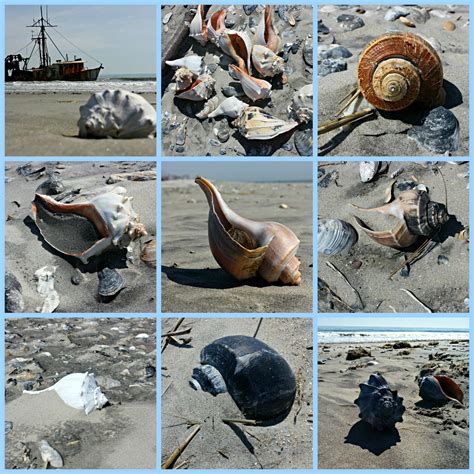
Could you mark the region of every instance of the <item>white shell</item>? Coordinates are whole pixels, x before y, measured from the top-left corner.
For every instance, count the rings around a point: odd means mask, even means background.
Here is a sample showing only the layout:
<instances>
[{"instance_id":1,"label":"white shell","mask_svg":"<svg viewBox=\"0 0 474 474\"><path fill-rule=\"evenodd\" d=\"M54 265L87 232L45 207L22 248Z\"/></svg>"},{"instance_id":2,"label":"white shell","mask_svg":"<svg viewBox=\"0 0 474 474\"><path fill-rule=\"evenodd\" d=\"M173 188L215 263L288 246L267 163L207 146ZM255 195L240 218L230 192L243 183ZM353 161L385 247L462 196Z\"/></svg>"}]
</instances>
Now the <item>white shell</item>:
<instances>
[{"instance_id":1,"label":"white shell","mask_svg":"<svg viewBox=\"0 0 474 474\"><path fill-rule=\"evenodd\" d=\"M125 90L106 90L101 93L96 93L92 95L86 104L80 107L80 118L78 123L80 138L102 138L106 137L119 138L152 138L155 132L156 124L156 111L143 97Z\"/></svg>"},{"instance_id":2,"label":"white shell","mask_svg":"<svg viewBox=\"0 0 474 474\"><path fill-rule=\"evenodd\" d=\"M313 116L313 88L312 83L304 86L294 93L292 101L288 107L288 113L289 117L294 119L301 123L306 123L312 120Z\"/></svg>"},{"instance_id":3,"label":"white shell","mask_svg":"<svg viewBox=\"0 0 474 474\"><path fill-rule=\"evenodd\" d=\"M272 6L266 6L262 13L261 19L257 26L254 39L254 44L268 47L276 53L279 49L281 42L280 38L278 36L278 32L273 25L273 13ZM266 34L267 34L266 15L270 15L271 21L271 27L275 34L278 39L276 44L271 47L270 46L265 38Z\"/></svg>"},{"instance_id":4,"label":"white shell","mask_svg":"<svg viewBox=\"0 0 474 474\"><path fill-rule=\"evenodd\" d=\"M207 29L206 25L204 21L204 10L203 5L198 5L196 13L193 19L190 24L189 29L190 31L189 36L195 39L203 46L207 43L208 40Z\"/></svg>"},{"instance_id":5,"label":"white shell","mask_svg":"<svg viewBox=\"0 0 474 474\"><path fill-rule=\"evenodd\" d=\"M241 69L231 64L229 68L235 75L238 79L242 86L242 88L247 96L253 101L270 97L272 85L268 82L264 80L255 78L251 76Z\"/></svg>"},{"instance_id":6,"label":"white shell","mask_svg":"<svg viewBox=\"0 0 474 474\"><path fill-rule=\"evenodd\" d=\"M183 67L179 67L176 71L174 76L176 84L176 91L181 91L186 89L192 85L196 77L196 76L190 69Z\"/></svg>"},{"instance_id":7,"label":"white shell","mask_svg":"<svg viewBox=\"0 0 474 474\"><path fill-rule=\"evenodd\" d=\"M252 51L252 62L255 68L262 76L267 77L272 77L276 75L284 72L284 60L268 48L266 46L258 45L254 45Z\"/></svg>"},{"instance_id":8,"label":"white shell","mask_svg":"<svg viewBox=\"0 0 474 474\"><path fill-rule=\"evenodd\" d=\"M238 127L240 133L246 138L250 140L266 140L271 139L279 135L287 132L298 126L298 123L294 121L287 122L271 115L267 113L258 107L247 107L242 113L233 123L234 126Z\"/></svg>"},{"instance_id":9,"label":"white shell","mask_svg":"<svg viewBox=\"0 0 474 474\"><path fill-rule=\"evenodd\" d=\"M187 56L173 60L166 61L167 65L178 68L180 67L184 67L192 71L195 75L199 75L202 70L202 57L197 55L191 55Z\"/></svg>"},{"instance_id":10,"label":"white shell","mask_svg":"<svg viewBox=\"0 0 474 474\"><path fill-rule=\"evenodd\" d=\"M243 110L250 106L244 102L233 96L224 100L213 112L208 115L209 118L213 118L218 116L223 115L233 118L236 118L240 116Z\"/></svg>"},{"instance_id":11,"label":"white shell","mask_svg":"<svg viewBox=\"0 0 474 474\"><path fill-rule=\"evenodd\" d=\"M252 45L252 41L248 34L245 31L241 32L233 30L224 30L218 38L217 42L218 46L222 49L224 53L230 56L239 63L239 60L245 64L247 71L251 72L251 61ZM242 41L246 51L246 58L240 56L234 46L236 41L239 41L239 38Z\"/></svg>"},{"instance_id":12,"label":"white shell","mask_svg":"<svg viewBox=\"0 0 474 474\"><path fill-rule=\"evenodd\" d=\"M208 118L211 113L217 109L218 103L219 100L217 96L214 96L206 102L201 112L195 114L196 118L201 119L203 119Z\"/></svg>"},{"instance_id":13,"label":"white shell","mask_svg":"<svg viewBox=\"0 0 474 474\"><path fill-rule=\"evenodd\" d=\"M213 43L217 43L219 37L222 33L225 27L215 29L211 22L218 21L222 15L224 19L226 13L225 9L220 9L215 12L211 14L207 23L207 28L208 40Z\"/></svg>"},{"instance_id":14,"label":"white shell","mask_svg":"<svg viewBox=\"0 0 474 474\"><path fill-rule=\"evenodd\" d=\"M356 231L353 226L345 221L337 219L318 219L318 252L328 255L332 255L348 251L358 240L358 236Z\"/></svg>"},{"instance_id":15,"label":"white shell","mask_svg":"<svg viewBox=\"0 0 474 474\"><path fill-rule=\"evenodd\" d=\"M370 181L374 178L378 171L381 165L381 161L362 161L360 163L359 170L361 181L365 183Z\"/></svg>"},{"instance_id":16,"label":"white shell","mask_svg":"<svg viewBox=\"0 0 474 474\"><path fill-rule=\"evenodd\" d=\"M181 99L185 99L195 101L200 101L209 99L213 94L215 89L214 88L215 80L208 74L204 74L199 76L189 89L176 93L176 97Z\"/></svg>"},{"instance_id":17,"label":"white shell","mask_svg":"<svg viewBox=\"0 0 474 474\"><path fill-rule=\"evenodd\" d=\"M48 265L38 269L35 273L35 277L37 281L37 292L44 298L42 306L38 311L42 313L52 313L58 306L60 301L58 293L54 288L54 275L57 267Z\"/></svg>"},{"instance_id":18,"label":"white shell","mask_svg":"<svg viewBox=\"0 0 474 474\"><path fill-rule=\"evenodd\" d=\"M45 464L45 469L50 465L55 468L59 468L63 467L63 460L59 452L50 446L50 444L44 439L39 442L39 448L40 454L42 459Z\"/></svg>"},{"instance_id":19,"label":"white shell","mask_svg":"<svg viewBox=\"0 0 474 474\"><path fill-rule=\"evenodd\" d=\"M34 395L54 390L63 401L69 406L75 409L84 410L86 415L96 409L101 409L108 401L97 385L94 374L86 372L87 373L73 373L64 377L52 386L46 389L38 391L24 391L25 394Z\"/></svg>"}]
</instances>

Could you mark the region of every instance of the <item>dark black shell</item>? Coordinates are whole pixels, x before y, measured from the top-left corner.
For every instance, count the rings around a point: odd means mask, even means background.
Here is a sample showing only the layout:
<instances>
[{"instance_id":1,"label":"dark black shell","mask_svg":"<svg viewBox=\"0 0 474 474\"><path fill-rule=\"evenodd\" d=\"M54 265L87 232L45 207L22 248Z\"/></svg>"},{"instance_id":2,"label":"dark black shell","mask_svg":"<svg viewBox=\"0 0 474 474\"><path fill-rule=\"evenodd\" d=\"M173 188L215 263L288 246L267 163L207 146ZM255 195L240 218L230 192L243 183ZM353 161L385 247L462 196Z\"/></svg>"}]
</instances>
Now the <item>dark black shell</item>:
<instances>
[{"instance_id":1,"label":"dark black shell","mask_svg":"<svg viewBox=\"0 0 474 474\"><path fill-rule=\"evenodd\" d=\"M411 232L417 235L429 236L447 222L449 216L448 216L445 205L430 200L429 194L425 191L421 190L416 190L418 194L417 200L413 204L409 211L405 213L405 219L407 226Z\"/></svg>"},{"instance_id":2,"label":"dark black shell","mask_svg":"<svg viewBox=\"0 0 474 474\"><path fill-rule=\"evenodd\" d=\"M419 388L419 395L424 400L437 403L443 403L449 400L454 400L462 403L463 399L463 392L457 383L449 377L441 375L427 375L418 380Z\"/></svg>"},{"instance_id":3,"label":"dark black shell","mask_svg":"<svg viewBox=\"0 0 474 474\"><path fill-rule=\"evenodd\" d=\"M201 352L201 364L210 365L216 368L221 374L230 395L246 418L257 420L265 420L274 419L288 414L294 401L296 390L296 381L292 370L286 361L273 349L258 339L246 336L228 336L219 339L203 348Z\"/></svg>"},{"instance_id":4,"label":"dark black shell","mask_svg":"<svg viewBox=\"0 0 474 474\"><path fill-rule=\"evenodd\" d=\"M124 281L120 274L114 269L105 268L98 272L99 283L98 294L105 297L116 295L124 286Z\"/></svg>"},{"instance_id":5,"label":"dark black shell","mask_svg":"<svg viewBox=\"0 0 474 474\"><path fill-rule=\"evenodd\" d=\"M405 408L402 403L403 398L399 397L396 391L391 390L383 376L378 373L371 375L367 383L359 384L360 396L353 402L359 406L360 412L359 417L377 430L380 431L393 428L397 422L403 422L402 418Z\"/></svg>"}]
</instances>

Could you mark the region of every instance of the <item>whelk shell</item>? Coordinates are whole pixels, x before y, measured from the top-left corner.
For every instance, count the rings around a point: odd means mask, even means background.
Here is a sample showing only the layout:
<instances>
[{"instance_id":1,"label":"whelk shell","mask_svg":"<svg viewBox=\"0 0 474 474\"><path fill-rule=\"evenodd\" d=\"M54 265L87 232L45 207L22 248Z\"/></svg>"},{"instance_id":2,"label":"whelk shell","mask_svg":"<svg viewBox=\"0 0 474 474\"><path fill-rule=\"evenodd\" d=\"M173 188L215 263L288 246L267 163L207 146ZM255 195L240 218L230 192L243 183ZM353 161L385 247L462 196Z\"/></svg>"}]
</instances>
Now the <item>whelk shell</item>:
<instances>
[{"instance_id":1,"label":"whelk shell","mask_svg":"<svg viewBox=\"0 0 474 474\"><path fill-rule=\"evenodd\" d=\"M271 91L271 84L264 80L255 78L251 76L246 72L242 69L236 66L231 64L229 65L229 69L234 72L240 82L245 93L252 101L263 99L270 97Z\"/></svg>"},{"instance_id":2,"label":"whelk shell","mask_svg":"<svg viewBox=\"0 0 474 474\"><path fill-rule=\"evenodd\" d=\"M353 226L347 222L339 219L318 219L318 251L326 255L333 255L349 251L358 239L357 233Z\"/></svg>"},{"instance_id":3,"label":"whelk shell","mask_svg":"<svg viewBox=\"0 0 474 474\"><path fill-rule=\"evenodd\" d=\"M229 208L218 191L212 183L203 177L197 177L195 181L201 188L205 194L209 204L208 233L211 251L218 264L238 280L248 279L258 275L268 282L273 283L279 281L286 284L298 285L301 281L300 262L295 255L298 249L300 241L292 231L284 225L273 222L258 222L243 218Z\"/></svg>"},{"instance_id":4,"label":"whelk shell","mask_svg":"<svg viewBox=\"0 0 474 474\"><path fill-rule=\"evenodd\" d=\"M246 32L240 32L232 30L224 30L218 39L218 46L222 49L224 53L232 57L237 63L240 68L250 73L251 71L251 62L252 42L249 36Z\"/></svg>"},{"instance_id":5,"label":"whelk shell","mask_svg":"<svg viewBox=\"0 0 474 474\"><path fill-rule=\"evenodd\" d=\"M210 42L216 43L219 37L225 29L225 23L226 9L220 9L212 14L209 18L207 25L208 38Z\"/></svg>"},{"instance_id":6,"label":"whelk shell","mask_svg":"<svg viewBox=\"0 0 474 474\"><path fill-rule=\"evenodd\" d=\"M176 93L187 89L195 82L196 76L194 72L189 69L185 67L181 67L176 70L174 77L176 84Z\"/></svg>"},{"instance_id":7,"label":"whelk shell","mask_svg":"<svg viewBox=\"0 0 474 474\"><path fill-rule=\"evenodd\" d=\"M213 94L215 90L214 87L216 81L208 74L203 74L196 79L187 89L177 92L175 96L177 98L190 100L195 101L200 101L209 99Z\"/></svg>"},{"instance_id":8,"label":"whelk shell","mask_svg":"<svg viewBox=\"0 0 474 474\"><path fill-rule=\"evenodd\" d=\"M274 52L265 46L259 45L254 45L252 49L252 62L255 68L262 76L267 77L272 77L276 75L284 73L284 59L275 54Z\"/></svg>"},{"instance_id":9,"label":"whelk shell","mask_svg":"<svg viewBox=\"0 0 474 474\"><path fill-rule=\"evenodd\" d=\"M213 118L218 116L223 115L233 118L239 117L244 110L249 107L249 105L235 97L230 97L222 101L219 105L213 112L208 115L209 118Z\"/></svg>"},{"instance_id":10,"label":"whelk shell","mask_svg":"<svg viewBox=\"0 0 474 474\"><path fill-rule=\"evenodd\" d=\"M195 75L199 75L202 70L202 57L195 55L187 56L173 60L166 61L166 64L170 66L179 68L182 67L186 68L192 71Z\"/></svg>"},{"instance_id":11,"label":"whelk shell","mask_svg":"<svg viewBox=\"0 0 474 474\"><path fill-rule=\"evenodd\" d=\"M202 110L198 113L195 114L196 118L200 119L204 119L209 117L212 112L215 111L218 106L218 102L219 100L217 96L214 96L206 102Z\"/></svg>"},{"instance_id":12,"label":"whelk shell","mask_svg":"<svg viewBox=\"0 0 474 474\"><path fill-rule=\"evenodd\" d=\"M260 21L257 27L255 35L255 44L265 46L274 52L278 52L280 45L280 39L276 30L273 26L273 9L271 5L266 5Z\"/></svg>"},{"instance_id":13,"label":"whelk shell","mask_svg":"<svg viewBox=\"0 0 474 474\"><path fill-rule=\"evenodd\" d=\"M195 16L191 22L189 28L189 36L195 39L203 46L207 43L208 39L207 27L204 18L204 5L198 5Z\"/></svg>"}]
</instances>

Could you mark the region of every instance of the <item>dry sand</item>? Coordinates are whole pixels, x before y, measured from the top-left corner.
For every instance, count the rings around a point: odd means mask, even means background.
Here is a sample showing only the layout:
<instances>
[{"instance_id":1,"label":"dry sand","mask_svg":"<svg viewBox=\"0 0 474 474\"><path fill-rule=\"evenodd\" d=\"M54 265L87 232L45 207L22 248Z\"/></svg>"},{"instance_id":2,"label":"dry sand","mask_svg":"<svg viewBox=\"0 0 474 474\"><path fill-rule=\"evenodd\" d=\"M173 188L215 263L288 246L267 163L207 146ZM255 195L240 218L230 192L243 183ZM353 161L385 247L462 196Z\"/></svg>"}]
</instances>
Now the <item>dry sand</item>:
<instances>
[{"instance_id":1,"label":"dry sand","mask_svg":"<svg viewBox=\"0 0 474 474\"><path fill-rule=\"evenodd\" d=\"M320 168L326 172L318 181L325 180L330 172L336 172L338 177L326 187L318 186L318 219L343 219L356 227L360 238L348 253L329 256L319 253L318 276L324 280L334 292L358 312L425 312L422 306L400 290L402 288L410 290L426 305L436 312L467 312L469 292L469 248L466 242L453 237L462 227L469 225L469 199L468 164L457 165L440 162L438 164L446 181L448 202L448 213L454 216L435 239L440 242L425 257L413 264L408 277L404 277L397 273L390 281L388 276L404 262L403 254L393 249L377 244L356 226L353 216L356 215L376 230L389 230L395 226L395 219L378 213L370 213L355 209L351 204L369 208L383 205L385 192L391 183L390 174L401 167L405 170L397 179L397 183L413 181L413 177L428 187L432 201L445 203L445 193L442 178L434 173L431 167L423 162L391 162L387 175L382 175L374 182L362 183L359 174L359 162L342 162ZM318 306L319 312L348 312L347 308L337 303L324 292L320 291ZM355 294L343 280L325 264L328 260L344 274L360 294L366 308L361 309ZM441 255L446 264L439 264L438 259ZM395 197L400 193L396 189ZM361 262L360 268L355 267Z\"/></svg>"},{"instance_id":2,"label":"dry sand","mask_svg":"<svg viewBox=\"0 0 474 474\"><path fill-rule=\"evenodd\" d=\"M444 52L439 53L442 62L447 96L445 106L453 112L460 124L460 147L453 155L464 156L469 154L469 81L468 77L469 61L469 8L466 4L453 6L455 13L448 13L446 6L438 5L431 7L449 16L443 19L431 14L426 24L416 23L416 28L409 28L398 21L392 22L383 20L389 6L362 6L366 13L359 15L354 11L356 7L345 7L344 11L339 6L326 6L318 10L318 18L330 29L329 38L334 37L334 42L349 49L352 55L347 61L347 70L318 78L318 119L320 124L332 119L338 108L337 104L351 89L357 82L356 69L360 52L364 49L368 42L389 31L395 30L422 35L426 38L433 38L440 43ZM338 130L322 135L318 142L318 155L351 156L427 156L435 154L420 146L406 135L407 130L420 120L421 110L417 109L409 113L403 113L396 119L384 118L380 113L376 120L366 120L351 129L348 133ZM361 16L366 26L350 31L343 30L336 20L338 15L347 13ZM453 31L445 31L441 25L447 20L454 22L457 28Z\"/></svg>"},{"instance_id":3,"label":"dry sand","mask_svg":"<svg viewBox=\"0 0 474 474\"><path fill-rule=\"evenodd\" d=\"M5 468L43 468L37 442L44 439L60 453L67 469L155 468L156 462L156 435L155 372L156 344L154 319L7 319L6 324L6 392L5 421L13 423L12 430L6 434ZM23 389L36 390L47 388L67 374L88 371L94 373L98 383L110 404L87 415L82 411L67 406L53 390L36 395L22 394ZM149 336L137 338L139 334Z\"/></svg>"},{"instance_id":4,"label":"dry sand","mask_svg":"<svg viewBox=\"0 0 474 474\"><path fill-rule=\"evenodd\" d=\"M162 181L162 312L312 312L312 187L311 183L215 183L230 207L244 217L255 220L280 222L292 229L301 241L297 255L301 262L302 283L298 286L269 285L259 278L239 282L218 266L209 249L207 227L208 203L200 187L190 180ZM288 204L288 209L279 208L280 204Z\"/></svg>"},{"instance_id":5,"label":"dry sand","mask_svg":"<svg viewBox=\"0 0 474 474\"><path fill-rule=\"evenodd\" d=\"M131 139L127 140L109 139L83 139L78 137L78 131L77 122L79 118L79 107L85 104L90 97L90 93L73 92L67 93L54 92L34 93L12 93L5 94L5 156L154 156L156 152L156 139ZM150 93L142 93L143 97L156 108L156 94Z\"/></svg>"},{"instance_id":6,"label":"dry sand","mask_svg":"<svg viewBox=\"0 0 474 474\"><path fill-rule=\"evenodd\" d=\"M247 140L234 128L230 128L230 138L219 143L215 130L222 127L229 129L228 123L232 120L222 116L215 119L197 119L194 115L202 110L204 102L196 102L175 98L173 69L167 66L162 71L162 155L167 156L216 156L223 155L266 156L299 156L294 144L294 133L289 132L271 140ZM263 108L267 112L284 120L288 120L287 109L295 91L307 84L312 84L313 69L304 62L302 53L305 39L312 34L313 20L311 6L295 6L292 12L297 24L292 27L275 12L274 23L280 34L282 47L288 43L302 42L295 55L290 52L287 66L292 69L288 77L288 84L281 85L281 76L264 79L272 84L271 100L260 100L252 104ZM217 68L211 75L216 80L215 89L220 103L227 97L222 94L222 87L240 84L229 76L228 65L236 62L209 41L204 47L194 39L187 37L173 59L193 54L203 56L206 64L217 64ZM175 32L182 27L187 7L179 6L164 6L161 13L162 18L169 13L173 13L168 25L162 25L162 40L164 49L168 48ZM245 14L242 5L228 7L228 17L236 22L232 29L239 30L246 28L252 38L255 27L249 28L249 22L256 25L260 19L263 6L259 6L249 15ZM179 151L176 142L178 128L187 119L185 151ZM211 6L208 15L214 12L223 6ZM249 103L246 95L238 98ZM170 114L170 119L163 118L165 113ZM309 127L300 125L301 130ZM175 124L170 131L170 123Z\"/></svg>"},{"instance_id":7,"label":"dry sand","mask_svg":"<svg viewBox=\"0 0 474 474\"><path fill-rule=\"evenodd\" d=\"M319 348L318 373L318 468L326 469L469 469L469 347L467 341L442 341L430 343L411 343L412 348L400 350L385 347L384 343L356 344L370 350L372 356L352 361L345 360L348 349L355 345L339 344L326 344ZM359 394L358 384L367 382L369 375L377 371L382 374L393 390L397 390L406 408L402 423L397 423L395 431L374 432L369 426L358 418L359 409L353 403ZM464 408L452 401L441 407L436 407L420 398L415 378L426 364L425 368L436 367L443 373L454 378L464 392ZM367 366L368 360L377 360L378 366Z\"/></svg>"},{"instance_id":8,"label":"dry sand","mask_svg":"<svg viewBox=\"0 0 474 474\"><path fill-rule=\"evenodd\" d=\"M31 202L34 198L35 189L48 178L43 173L39 179L22 177L16 172L16 168L26 163L7 162L6 168L5 201L7 220L5 230L5 270L14 274L22 285L25 304L25 312L35 312L41 306L43 298L36 291L35 271L46 265L52 265L57 267L55 275L55 289L59 293L60 303L55 312L120 312L124 313L154 312L156 307L156 269L148 266L140 260L140 246L156 236L156 216L155 207L156 181L125 181L108 187L123 186L133 198L133 208L139 215L149 235L132 243L132 252L127 259L124 251L108 252L92 260L86 265L81 264L79 260L73 257L66 257L56 251L44 241L31 217ZM44 167L58 171L66 189L80 188L82 193L95 192L105 189L107 180L113 173L128 172L155 168L154 163L140 162L103 162L99 164L91 162L33 162L32 169ZM125 280L125 288L110 302L99 301L97 268L104 265L115 268ZM71 282L72 277L78 278L79 284L75 285Z\"/></svg>"},{"instance_id":9,"label":"dry sand","mask_svg":"<svg viewBox=\"0 0 474 474\"><path fill-rule=\"evenodd\" d=\"M177 464L187 460L186 467L192 469L269 469L312 468L312 320L300 318L264 318L256 337L268 344L284 357L294 372L301 385L301 406L296 400L288 417L279 424L265 427L246 426L239 424L225 425L220 418L244 418L228 393L224 393L214 397L206 392L193 390L189 384L193 368L199 366L199 354L204 347L218 338L231 335L253 335L258 325L258 318L239 319L235 318L186 319L179 329L191 327L192 342L179 347L170 344L162 354L162 420L162 461L168 457L190 431L186 426L186 420L193 420L202 424L201 430L179 458ZM162 324L162 331L167 332L173 328L178 320L166 317Z\"/></svg>"}]
</instances>

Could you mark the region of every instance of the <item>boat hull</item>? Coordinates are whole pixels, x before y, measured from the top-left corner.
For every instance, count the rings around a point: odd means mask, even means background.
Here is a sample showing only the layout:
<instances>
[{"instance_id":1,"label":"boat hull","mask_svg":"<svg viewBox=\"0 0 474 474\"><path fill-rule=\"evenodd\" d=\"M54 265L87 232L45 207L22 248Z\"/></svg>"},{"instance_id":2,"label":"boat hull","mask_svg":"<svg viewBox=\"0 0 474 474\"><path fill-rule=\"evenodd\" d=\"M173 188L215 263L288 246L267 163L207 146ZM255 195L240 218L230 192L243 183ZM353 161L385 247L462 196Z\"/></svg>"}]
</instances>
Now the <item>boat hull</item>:
<instances>
[{"instance_id":1,"label":"boat hull","mask_svg":"<svg viewBox=\"0 0 474 474\"><path fill-rule=\"evenodd\" d=\"M47 68L45 69L21 70L15 70L11 72L11 74L5 77L5 82L26 81L97 81L102 66L97 68L87 69L61 74L55 74Z\"/></svg>"}]
</instances>

